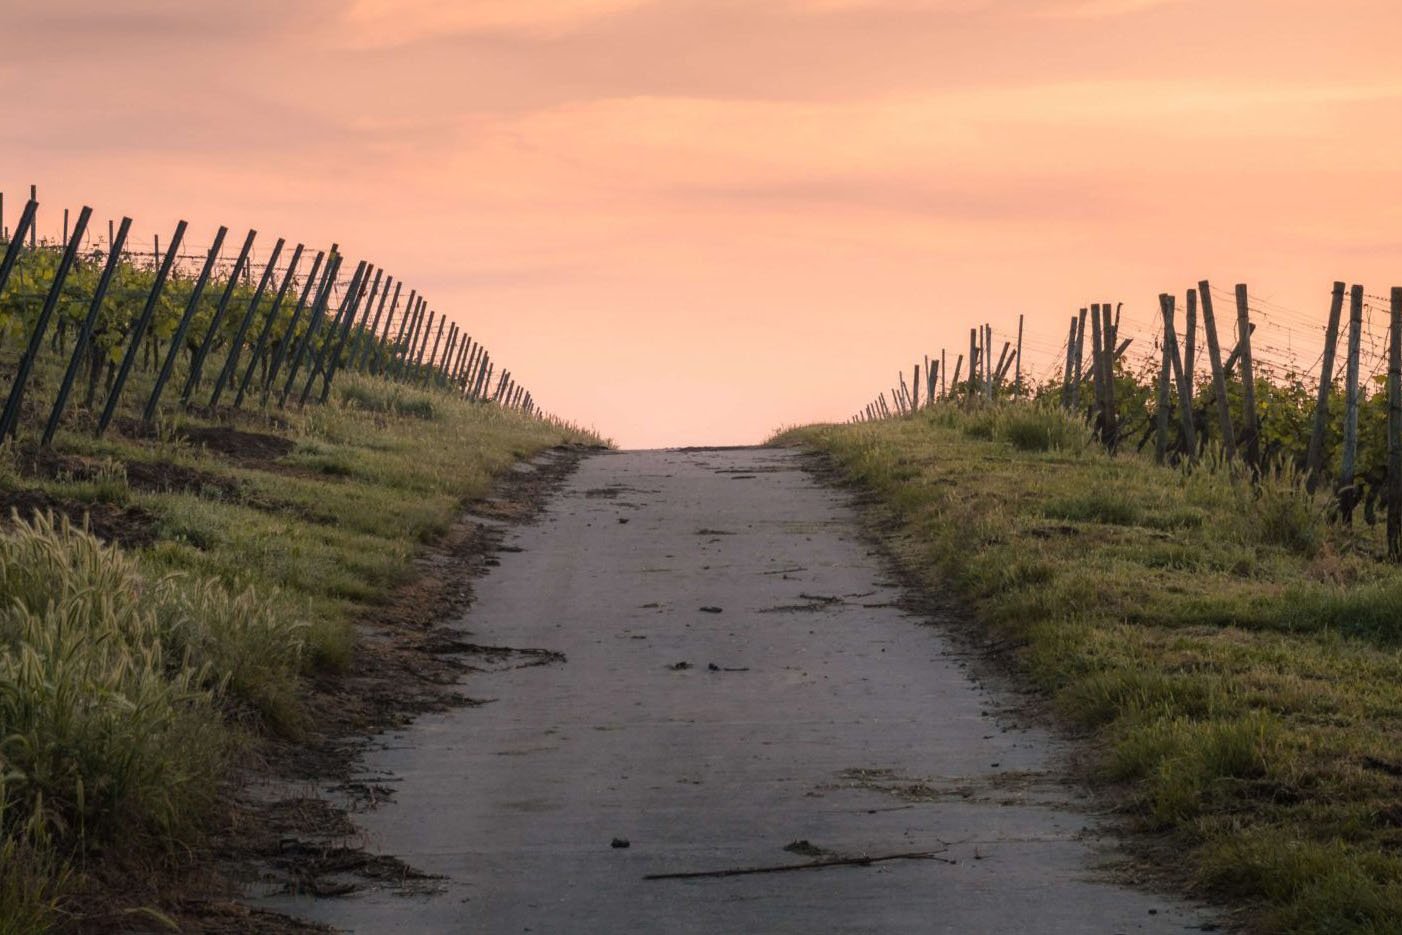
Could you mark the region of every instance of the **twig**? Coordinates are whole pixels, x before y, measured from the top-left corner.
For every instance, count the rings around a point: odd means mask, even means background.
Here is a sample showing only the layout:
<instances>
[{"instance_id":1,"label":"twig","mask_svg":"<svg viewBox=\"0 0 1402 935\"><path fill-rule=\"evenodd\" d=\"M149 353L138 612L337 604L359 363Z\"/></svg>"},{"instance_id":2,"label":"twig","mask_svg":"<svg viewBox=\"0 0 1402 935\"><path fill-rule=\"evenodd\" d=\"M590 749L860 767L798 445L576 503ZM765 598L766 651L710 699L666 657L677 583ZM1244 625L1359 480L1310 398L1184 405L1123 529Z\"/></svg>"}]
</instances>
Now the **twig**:
<instances>
[{"instance_id":1,"label":"twig","mask_svg":"<svg viewBox=\"0 0 1402 935\"><path fill-rule=\"evenodd\" d=\"M645 880L707 878L783 872L824 868L838 866L868 866L876 863L897 860L935 860L950 864L957 862L938 856L944 851L923 851L891 854L887 855L834 858L812 861L805 863L708 871L650 874L643 876Z\"/></svg>"}]
</instances>

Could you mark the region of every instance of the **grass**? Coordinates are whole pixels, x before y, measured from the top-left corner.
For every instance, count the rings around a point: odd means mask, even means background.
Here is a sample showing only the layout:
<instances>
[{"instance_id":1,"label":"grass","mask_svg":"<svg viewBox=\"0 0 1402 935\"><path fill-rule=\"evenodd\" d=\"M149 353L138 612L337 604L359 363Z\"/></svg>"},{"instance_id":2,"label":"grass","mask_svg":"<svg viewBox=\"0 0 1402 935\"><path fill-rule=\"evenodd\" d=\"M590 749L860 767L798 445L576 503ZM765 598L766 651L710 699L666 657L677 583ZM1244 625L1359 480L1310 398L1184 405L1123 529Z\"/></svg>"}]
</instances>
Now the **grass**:
<instances>
[{"instance_id":1,"label":"grass","mask_svg":"<svg viewBox=\"0 0 1402 935\"><path fill-rule=\"evenodd\" d=\"M302 703L306 676L331 677L347 669L356 650L356 617L411 577L415 552L447 529L464 502L486 494L493 480L519 459L561 442L598 442L593 436L451 396L343 372L329 406L239 416L237 429L285 438L281 456L229 456L182 440L217 423L184 417L145 439L84 433L81 413L55 443L60 470L26 473L27 436L0 452L0 494L31 491L57 501L101 508L141 526L141 546L123 549L45 514L0 528L0 871L0 933L43 931L65 915L70 897L88 885L93 867L122 854L172 855L199 838L225 787L231 761L266 734L295 738L307 725ZM170 484L136 482L152 476L177 478Z\"/></svg>"},{"instance_id":2,"label":"grass","mask_svg":"<svg viewBox=\"0 0 1402 935\"><path fill-rule=\"evenodd\" d=\"M1325 505L1288 472L1271 474L1254 485L1217 459L1190 471L1161 467L1130 453L1111 458L1091 445L1084 426L1053 409L1010 405L969 411L940 406L915 417L863 424L810 426L785 432L776 441L825 450L848 478L876 493L898 528L894 543L902 562L934 587L952 587L965 598L986 638L1014 642L1019 670L1046 693L1058 715L1092 740L1093 778L1119 793L1134 821L1182 855L1181 875L1193 888L1244 909L1251 928L1274 932L1402 932L1402 571L1379 560L1380 530L1332 525Z\"/></svg>"}]
</instances>

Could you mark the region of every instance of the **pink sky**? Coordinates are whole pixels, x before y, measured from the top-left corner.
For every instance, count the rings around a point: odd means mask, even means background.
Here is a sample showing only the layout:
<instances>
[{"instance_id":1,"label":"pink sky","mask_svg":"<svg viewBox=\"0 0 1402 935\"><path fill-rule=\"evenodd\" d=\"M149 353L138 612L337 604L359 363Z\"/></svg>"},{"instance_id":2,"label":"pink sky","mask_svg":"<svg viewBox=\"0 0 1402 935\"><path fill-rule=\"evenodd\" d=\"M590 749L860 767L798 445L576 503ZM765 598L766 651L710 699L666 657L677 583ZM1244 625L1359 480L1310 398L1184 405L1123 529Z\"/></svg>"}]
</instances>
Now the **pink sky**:
<instances>
[{"instance_id":1,"label":"pink sky","mask_svg":"<svg viewBox=\"0 0 1402 935\"><path fill-rule=\"evenodd\" d=\"M10 223L30 182L39 184L49 225L63 208L91 204L101 219L127 212L144 241L188 217L192 244L206 244L219 223L320 246L332 240L407 281L492 350L544 406L633 446L755 442L780 425L847 417L921 354L966 348L969 326L987 320L1003 338L1027 315L1028 367L1042 374L1062 343L1067 318L1089 300L1125 301L1129 332L1148 342L1159 291L1181 292L1205 276L1286 308L1266 335L1271 348L1312 347L1333 279L1363 282L1374 295L1402 281L1402 7L1377 0L758 0L373 0L221 3L172 0L10 0L0 12L0 179Z\"/></svg>"}]
</instances>

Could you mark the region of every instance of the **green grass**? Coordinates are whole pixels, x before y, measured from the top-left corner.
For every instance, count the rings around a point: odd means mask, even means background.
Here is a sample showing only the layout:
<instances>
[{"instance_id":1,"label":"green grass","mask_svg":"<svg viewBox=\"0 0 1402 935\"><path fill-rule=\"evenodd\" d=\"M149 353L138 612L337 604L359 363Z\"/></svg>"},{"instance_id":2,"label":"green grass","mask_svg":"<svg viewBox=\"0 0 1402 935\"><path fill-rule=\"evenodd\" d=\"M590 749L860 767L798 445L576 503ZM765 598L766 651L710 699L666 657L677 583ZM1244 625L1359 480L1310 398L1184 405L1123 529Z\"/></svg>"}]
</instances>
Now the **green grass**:
<instances>
[{"instance_id":1,"label":"green grass","mask_svg":"<svg viewBox=\"0 0 1402 935\"><path fill-rule=\"evenodd\" d=\"M776 440L826 450L844 475L875 492L897 523L893 541L901 562L933 586L951 586L968 601L985 636L1018 644L1017 663L1026 678L1047 692L1055 713L1092 739L1094 779L1115 792L1135 821L1183 855L1183 877L1191 887L1246 909L1252 928L1274 932L1397 932L1402 924L1402 571L1379 560L1380 530L1333 526L1326 505L1287 471L1253 484L1219 460L1189 471L1161 467L1129 453L1112 458L1092 446L1084 426L1054 410L1025 405L963 411L941 406L912 418L791 430Z\"/></svg>"},{"instance_id":2,"label":"green grass","mask_svg":"<svg viewBox=\"0 0 1402 935\"><path fill-rule=\"evenodd\" d=\"M184 417L144 440L82 432L82 413L56 440L55 451L69 468L33 476L25 473L27 436L0 451L0 492L30 491L131 516L148 527L141 547L124 550L49 518L12 522L0 530L0 877L0 933L41 931L65 916L68 897L88 885L92 869L114 854L136 854L146 862L197 841L220 797L231 760L265 734L295 738L305 729L304 678L346 671L356 650L355 619L412 576L415 552L449 528L464 503L487 493L493 480L520 458L562 442L598 442L593 436L450 396L343 372L329 406L238 416L237 429L286 437L291 450L271 460L229 457L182 441L183 432L216 424ZM190 481L159 488L132 480L163 471Z\"/></svg>"}]
</instances>

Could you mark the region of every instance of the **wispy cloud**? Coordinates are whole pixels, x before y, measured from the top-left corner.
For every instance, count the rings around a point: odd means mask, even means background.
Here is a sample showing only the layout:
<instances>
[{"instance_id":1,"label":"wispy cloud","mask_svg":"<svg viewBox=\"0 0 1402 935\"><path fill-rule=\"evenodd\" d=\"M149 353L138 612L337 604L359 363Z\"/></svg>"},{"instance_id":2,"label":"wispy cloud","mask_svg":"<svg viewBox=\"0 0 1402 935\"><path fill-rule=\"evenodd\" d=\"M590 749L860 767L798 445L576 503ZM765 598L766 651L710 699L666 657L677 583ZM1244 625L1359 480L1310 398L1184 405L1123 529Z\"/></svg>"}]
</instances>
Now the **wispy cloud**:
<instances>
[{"instance_id":1,"label":"wispy cloud","mask_svg":"<svg viewBox=\"0 0 1402 935\"><path fill-rule=\"evenodd\" d=\"M426 38L442 38L456 34L497 33L549 36L567 33L602 18L647 5L651 0L471 0L353 0L339 17L337 29L341 41L352 47L379 48L408 44Z\"/></svg>"}]
</instances>

